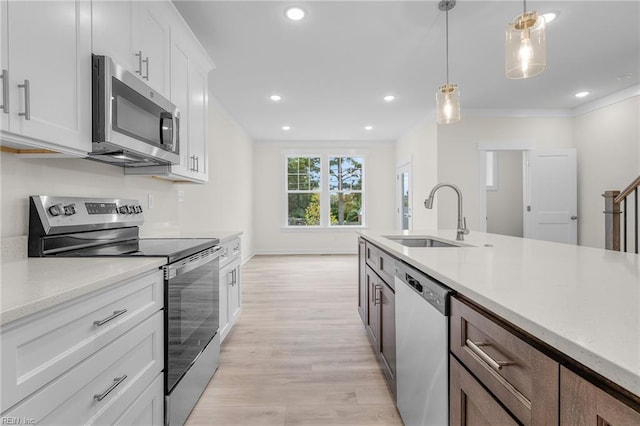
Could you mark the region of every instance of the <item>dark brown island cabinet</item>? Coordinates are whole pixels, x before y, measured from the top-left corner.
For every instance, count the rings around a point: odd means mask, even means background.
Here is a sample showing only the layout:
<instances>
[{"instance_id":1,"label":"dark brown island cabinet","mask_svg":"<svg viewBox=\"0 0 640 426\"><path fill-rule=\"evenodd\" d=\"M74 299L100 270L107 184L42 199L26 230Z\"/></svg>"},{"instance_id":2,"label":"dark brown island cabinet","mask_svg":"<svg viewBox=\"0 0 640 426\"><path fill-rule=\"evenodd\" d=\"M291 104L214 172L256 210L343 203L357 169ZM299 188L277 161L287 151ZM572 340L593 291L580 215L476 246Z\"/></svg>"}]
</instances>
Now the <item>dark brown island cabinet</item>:
<instances>
[{"instance_id":1,"label":"dark brown island cabinet","mask_svg":"<svg viewBox=\"0 0 640 426\"><path fill-rule=\"evenodd\" d=\"M359 243L359 285L358 310L365 325L372 345L394 398L396 397L396 364L395 309L394 258L370 243L360 238Z\"/></svg>"},{"instance_id":2,"label":"dark brown island cabinet","mask_svg":"<svg viewBox=\"0 0 640 426\"><path fill-rule=\"evenodd\" d=\"M449 364L449 422L451 426L480 425L640 426L640 397L616 385L483 307L468 299L461 293L451 298ZM395 300L394 271L396 258L364 238L359 238L359 282L358 309L389 385L396 397L395 370Z\"/></svg>"}]
</instances>

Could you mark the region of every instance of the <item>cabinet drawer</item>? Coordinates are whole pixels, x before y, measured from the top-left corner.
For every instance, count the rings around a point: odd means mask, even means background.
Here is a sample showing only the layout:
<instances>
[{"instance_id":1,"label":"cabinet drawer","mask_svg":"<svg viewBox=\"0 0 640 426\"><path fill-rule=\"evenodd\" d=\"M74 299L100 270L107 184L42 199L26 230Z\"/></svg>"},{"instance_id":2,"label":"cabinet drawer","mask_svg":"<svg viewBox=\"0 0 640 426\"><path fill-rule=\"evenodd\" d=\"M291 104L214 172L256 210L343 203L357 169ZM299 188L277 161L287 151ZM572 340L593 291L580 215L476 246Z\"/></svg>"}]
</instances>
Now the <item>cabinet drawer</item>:
<instances>
[{"instance_id":1,"label":"cabinet drawer","mask_svg":"<svg viewBox=\"0 0 640 426\"><path fill-rule=\"evenodd\" d=\"M111 424L118 425L164 425L164 396L163 375L159 374L149 387L134 401L123 415Z\"/></svg>"},{"instance_id":2,"label":"cabinet drawer","mask_svg":"<svg viewBox=\"0 0 640 426\"><path fill-rule=\"evenodd\" d=\"M42 312L9 324L1 332L2 345L1 349L2 387L2 395L1 406L6 409L42 387L121 335L163 307L163 296L162 291L163 279L160 269L131 279L91 294L62 304ZM102 325L96 325L97 321L103 321Z\"/></svg>"},{"instance_id":3,"label":"cabinet drawer","mask_svg":"<svg viewBox=\"0 0 640 426\"><path fill-rule=\"evenodd\" d=\"M394 266L394 258L382 250L370 243L366 241L365 249L366 263L390 286L394 289L394 273L395 275Z\"/></svg>"},{"instance_id":4,"label":"cabinet drawer","mask_svg":"<svg viewBox=\"0 0 640 426\"><path fill-rule=\"evenodd\" d=\"M489 425L514 426L519 425L508 412L503 409L500 405L464 367L457 362L455 358L450 356L450 425L455 426L478 425Z\"/></svg>"},{"instance_id":5,"label":"cabinet drawer","mask_svg":"<svg viewBox=\"0 0 640 426\"><path fill-rule=\"evenodd\" d=\"M163 310L159 312L100 350L77 366L53 381L36 393L19 404L3 416L33 419L38 424L111 424L126 411L131 404L160 374L164 365L163 354Z\"/></svg>"},{"instance_id":6,"label":"cabinet drawer","mask_svg":"<svg viewBox=\"0 0 640 426\"><path fill-rule=\"evenodd\" d=\"M240 257L241 247L241 240L238 238L227 242L221 245L222 249L220 259L220 268L235 259Z\"/></svg>"},{"instance_id":7,"label":"cabinet drawer","mask_svg":"<svg viewBox=\"0 0 640 426\"><path fill-rule=\"evenodd\" d=\"M513 414L522 424L557 424L558 417L559 364L548 357L511 332L468 305L455 298L451 298L451 350L462 362Z\"/></svg>"},{"instance_id":8,"label":"cabinet drawer","mask_svg":"<svg viewBox=\"0 0 640 426\"><path fill-rule=\"evenodd\" d=\"M374 271L378 271L379 253L379 249L368 241L365 244L365 254L366 262Z\"/></svg>"}]
</instances>

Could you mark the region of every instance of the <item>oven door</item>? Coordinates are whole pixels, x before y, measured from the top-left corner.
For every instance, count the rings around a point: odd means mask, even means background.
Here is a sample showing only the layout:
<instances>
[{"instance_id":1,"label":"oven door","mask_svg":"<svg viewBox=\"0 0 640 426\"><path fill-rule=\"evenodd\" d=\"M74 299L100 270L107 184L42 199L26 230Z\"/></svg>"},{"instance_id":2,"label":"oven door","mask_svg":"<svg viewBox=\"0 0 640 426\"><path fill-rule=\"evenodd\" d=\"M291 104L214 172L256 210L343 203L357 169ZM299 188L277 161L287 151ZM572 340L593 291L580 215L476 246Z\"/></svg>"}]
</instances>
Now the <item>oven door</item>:
<instances>
[{"instance_id":1,"label":"oven door","mask_svg":"<svg viewBox=\"0 0 640 426\"><path fill-rule=\"evenodd\" d=\"M165 384L165 391L168 395L184 375L198 356L219 330L219 263L220 247L214 247L198 253L186 259L165 266Z\"/></svg>"}]
</instances>

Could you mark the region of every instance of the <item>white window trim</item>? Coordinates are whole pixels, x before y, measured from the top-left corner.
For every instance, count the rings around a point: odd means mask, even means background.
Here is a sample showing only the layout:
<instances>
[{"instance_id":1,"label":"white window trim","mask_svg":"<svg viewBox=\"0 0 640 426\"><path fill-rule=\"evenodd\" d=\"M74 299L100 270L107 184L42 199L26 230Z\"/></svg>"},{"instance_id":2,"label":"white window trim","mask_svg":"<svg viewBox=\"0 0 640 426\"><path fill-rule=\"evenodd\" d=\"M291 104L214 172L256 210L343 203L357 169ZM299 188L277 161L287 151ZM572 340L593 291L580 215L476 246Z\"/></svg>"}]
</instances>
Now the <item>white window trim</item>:
<instances>
[{"instance_id":1,"label":"white window trim","mask_svg":"<svg viewBox=\"0 0 640 426\"><path fill-rule=\"evenodd\" d=\"M367 227L366 199L368 190L366 176L366 172L368 161L368 155L366 151L356 149L342 150L325 149L319 150L283 150L282 155L281 188L283 188L281 201L282 209L281 217L282 223L281 230L288 231L301 231L305 232L312 231L352 231L355 229L363 229ZM362 158L363 162L362 178L363 182L361 194L362 194L362 225L331 225L329 214L330 208L329 171L329 157L357 157ZM297 226L288 224L288 178L287 180L288 160L290 157L320 157L321 161L320 171L321 175L320 195L321 199L320 208L320 225Z\"/></svg>"}]
</instances>

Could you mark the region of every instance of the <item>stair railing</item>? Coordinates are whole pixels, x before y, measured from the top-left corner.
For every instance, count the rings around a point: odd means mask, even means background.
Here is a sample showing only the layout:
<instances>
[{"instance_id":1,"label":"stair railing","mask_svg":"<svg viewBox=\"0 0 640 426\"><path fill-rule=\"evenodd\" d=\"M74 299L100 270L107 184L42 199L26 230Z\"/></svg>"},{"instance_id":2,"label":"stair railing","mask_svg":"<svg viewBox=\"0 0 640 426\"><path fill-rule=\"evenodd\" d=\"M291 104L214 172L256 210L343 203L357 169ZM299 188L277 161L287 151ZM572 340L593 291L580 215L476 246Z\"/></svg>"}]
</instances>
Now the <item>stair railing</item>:
<instances>
[{"instance_id":1,"label":"stair railing","mask_svg":"<svg viewBox=\"0 0 640 426\"><path fill-rule=\"evenodd\" d=\"M640 175L622 191L613 190L604 192L603 196L605 200L605 248L607 249L627 252L632 250L628 249L629 223L633 219L634 249L634 253L639 253L638 222L638 195L640 184ZM631 209L630 199L633 193L633 208ZM630 210L632 211L632 218L627 217ZM621 216L623 229L621 231Z\"/></svg>"}]
</instances>

